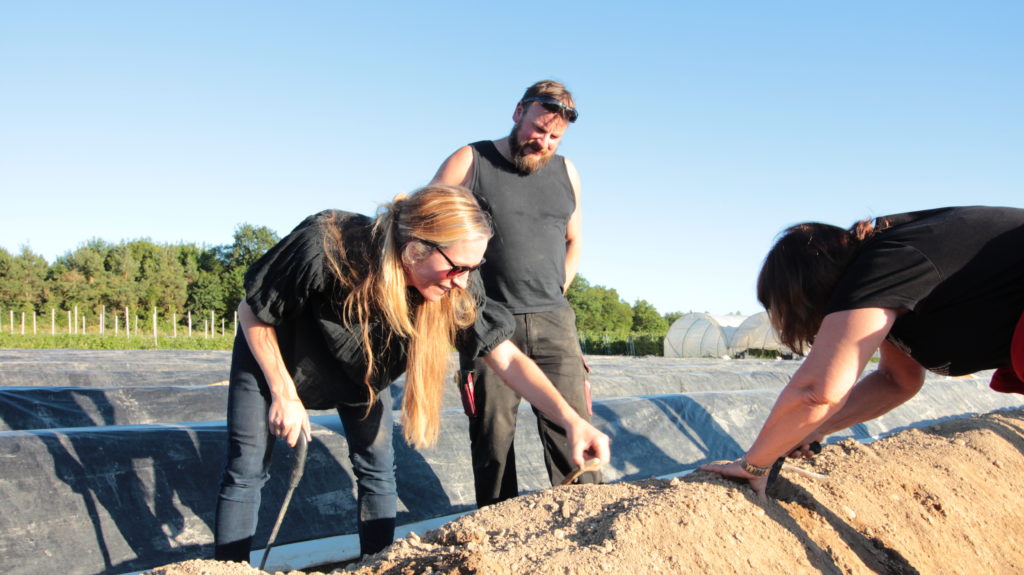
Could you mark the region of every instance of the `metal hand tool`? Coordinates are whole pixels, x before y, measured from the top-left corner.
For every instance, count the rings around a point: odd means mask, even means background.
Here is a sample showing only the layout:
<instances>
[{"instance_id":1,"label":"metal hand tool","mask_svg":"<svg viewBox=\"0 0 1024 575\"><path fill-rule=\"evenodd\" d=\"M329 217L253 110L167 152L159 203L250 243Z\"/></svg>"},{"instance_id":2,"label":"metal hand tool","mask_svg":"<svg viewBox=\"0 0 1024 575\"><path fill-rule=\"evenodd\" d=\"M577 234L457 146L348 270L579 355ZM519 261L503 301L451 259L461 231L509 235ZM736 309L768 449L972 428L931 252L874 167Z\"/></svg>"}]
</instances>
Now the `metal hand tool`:
<instances>
[{"instance_id":1,"label":"metal hand tool","mask_svg":"<svg viewBox=\"0 0 1024 575\"><path fill-rule=\"evenodd\" d=\"M292 461L291 472L287 491L282 503L279 513L270 535L259 566L259 570L263 570L271 549L276 538L286 512L295 489L303 476L308 447L308 443L304 432L301 433L293 455Z\"/></svg>"}]
</instances>

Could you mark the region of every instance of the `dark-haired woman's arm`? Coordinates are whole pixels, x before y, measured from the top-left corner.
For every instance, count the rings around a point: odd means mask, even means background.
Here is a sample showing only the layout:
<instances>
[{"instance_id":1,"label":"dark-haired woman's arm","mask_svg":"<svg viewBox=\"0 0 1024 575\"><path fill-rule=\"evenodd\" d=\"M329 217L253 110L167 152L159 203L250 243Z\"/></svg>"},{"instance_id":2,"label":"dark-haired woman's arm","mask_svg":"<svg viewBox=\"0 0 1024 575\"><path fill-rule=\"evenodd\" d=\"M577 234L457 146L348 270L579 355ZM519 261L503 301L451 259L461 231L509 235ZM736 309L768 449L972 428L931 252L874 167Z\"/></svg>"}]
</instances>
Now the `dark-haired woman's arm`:
<instances>
[{"instance_id":1,"label":"dark-haired woman's arm","mask_svg":"<svg viewBox=\"0 0 1024 575\"><path fill-rule=\"evenodd\" d=\"M885 414L912 398L920 391L925 379L925 369L918 363L888 341L884 341L879 348L880 360L877 369L860 380L851 391L843 407L823 424L817 432L821 435L827 435L873 419Z\"/></svg>"},{"instance_id":2,"label":"dark-haired woman's arm","mask_svg":"<svg viewBox=\"0 0 1024 575\"><path fill-rule=\"evenodd\" d=\"M883 342L897 316L897 311L883 308L867 308L832 313L826 316L815 338L815 343L807 357L781 393L757 437L743 459L753 468L770 468L777 458L787 455L799 447L806 438L815 434L828 422L839 415L850 399L857 380L870 358ZM734 477L747 478L761 499L765 499L766 475L759 476L745 470L740 461L730 463L705 465L702 469ZM859 410L872 405L879 399L865 395L859 397L855 407Z\"/></svg>"}]
</instances>

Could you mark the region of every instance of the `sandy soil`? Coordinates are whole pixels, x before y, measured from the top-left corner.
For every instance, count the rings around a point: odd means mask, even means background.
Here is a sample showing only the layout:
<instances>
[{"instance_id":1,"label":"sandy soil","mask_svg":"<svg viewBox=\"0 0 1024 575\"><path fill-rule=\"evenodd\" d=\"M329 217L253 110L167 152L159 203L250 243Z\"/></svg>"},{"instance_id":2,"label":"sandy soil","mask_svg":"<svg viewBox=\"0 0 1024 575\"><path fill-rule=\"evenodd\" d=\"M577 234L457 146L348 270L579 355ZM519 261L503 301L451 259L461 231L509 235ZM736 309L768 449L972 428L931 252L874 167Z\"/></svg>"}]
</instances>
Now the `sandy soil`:
<instances>
[{"instance_id":1,"label":"sandy soil","mask_svg":"<svg viewBox=\"0 0 1024 575\"><path fill-rule=\"evenodd\" d=\"M1024 410L950 421L921 430L909 430L866 446L848 440L828 447L813 460L798 465L829 477L821 481L787 471L774 487L774 499L762 506L746 486L701 471L678 479L548 489L470 514L429 533L400 540L380 554L345 569L359 575L406 575L426 573L490 574L699 573L732 574L827 573L1024 574L1024 548L1015 539L1024 529L1020 482L1024 474ZM264 573L247 565L195 560L166 566L149 572L155 575L255 575Z\"/></svg>"}]
</instances>

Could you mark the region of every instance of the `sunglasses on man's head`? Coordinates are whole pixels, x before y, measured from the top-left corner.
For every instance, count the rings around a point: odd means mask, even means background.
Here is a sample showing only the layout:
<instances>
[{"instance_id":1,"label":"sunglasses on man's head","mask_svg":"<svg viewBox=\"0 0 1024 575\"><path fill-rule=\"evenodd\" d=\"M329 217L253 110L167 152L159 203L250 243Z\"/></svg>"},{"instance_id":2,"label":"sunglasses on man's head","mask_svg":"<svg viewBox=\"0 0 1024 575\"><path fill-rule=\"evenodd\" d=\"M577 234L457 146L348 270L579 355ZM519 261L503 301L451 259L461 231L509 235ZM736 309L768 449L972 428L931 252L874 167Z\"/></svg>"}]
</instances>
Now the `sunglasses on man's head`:
<instances>
[{"instance_id":1,"label":"sunglasses on man's head","mask_svg":"<svg viewBox=\"0 0 1024 575\"><path fill-rule=\"evenodd\" d=\"M478 270L486 261L486 259L482 259L478 264L473 266L457 265L448 257L438 244L425 240L418 240L422 243L432 248L442 255L448 264L452 266L446 273L447 278L451 279L463 274Z\"/></svg>"},{"instance_id":2,"label":"sunglasses on man's head","mask_svg":"<svg viewBox=\"0 0 1024 575\"><path fill-rule=\"evenodd\" d=\"M541 96L522 99L522 104L526 105L532 102L537 102L548 111L554 113L558 114L570 123L574 123L578 117L578 113L577 109L566 105L562 102L554 98Z\"/></svg>"}]
</instances>

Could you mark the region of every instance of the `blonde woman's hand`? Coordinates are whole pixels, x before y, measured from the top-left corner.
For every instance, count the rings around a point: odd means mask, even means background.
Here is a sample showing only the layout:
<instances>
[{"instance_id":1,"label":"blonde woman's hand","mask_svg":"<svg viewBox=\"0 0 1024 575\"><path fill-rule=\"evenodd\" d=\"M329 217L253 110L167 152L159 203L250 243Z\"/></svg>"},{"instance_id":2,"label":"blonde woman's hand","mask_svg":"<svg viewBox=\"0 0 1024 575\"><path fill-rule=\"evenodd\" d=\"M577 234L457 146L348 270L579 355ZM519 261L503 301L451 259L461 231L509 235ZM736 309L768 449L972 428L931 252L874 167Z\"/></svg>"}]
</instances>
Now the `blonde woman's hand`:
<instances>
[{"instance_id":1,"label":"blonde woman's hand","mask_svg":"<svg viewBox=\"0 0 1024 575\"><path fill-rule=\"evenodd\" d=\"M301 434L309 441L311 437L311 429L307 411L300 399L287 399L275 397L272 401L268 414L268 425L270 433L286 441L290 447L295 447Z\"/></svg>"},{"instance_id":2,"label":"blonde woman's hand","mask_svg":"<svg viewBox=\"0 0 1024 575\"><path fill-rule=\"evenodd\" d=\"M580 467L589 459L597 458L604 463L610 462L610 438L581 417L577 417L575 421L567 427L567 438L572 450L572 459L575 466Z\"/></svg>"}]
</instances>

